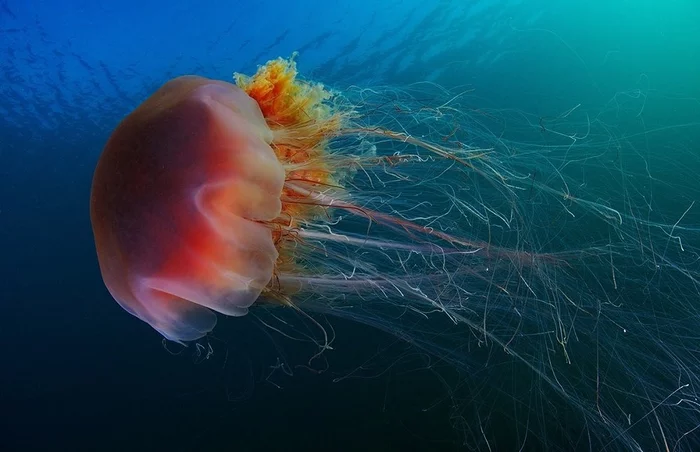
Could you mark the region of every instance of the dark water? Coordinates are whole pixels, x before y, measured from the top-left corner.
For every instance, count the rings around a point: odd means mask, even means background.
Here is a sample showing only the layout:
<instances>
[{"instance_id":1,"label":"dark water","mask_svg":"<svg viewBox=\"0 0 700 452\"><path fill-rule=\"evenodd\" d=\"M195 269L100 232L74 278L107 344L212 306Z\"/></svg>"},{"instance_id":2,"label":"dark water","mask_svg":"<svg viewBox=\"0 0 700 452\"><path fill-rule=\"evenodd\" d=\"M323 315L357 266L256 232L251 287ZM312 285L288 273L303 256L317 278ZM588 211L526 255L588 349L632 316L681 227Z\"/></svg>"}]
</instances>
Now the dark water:
<instances>
[{"instance_id":1,"label":"dark water","mask_svg":"<svg viewBox=\"0 0 700 452\"><path fill-rule=\"evenodd\" d=\"M333 351L306 367L313 350L263 328L255 316L220 321L215 337L187 350L164 344L154 330L123 312L105 290L98 270L88 215L88 198L93 168L106 139L120 119L167 79L189 72L228 81L233 71L249 73L266 60L299 51L299 68L304 75L341 89L350 85L402 87L425 79L454 90L466 84L475 89L472 108L516 109L542 118L551 129L564 111L597 113L612 125L609 165L626 159L628 172L652 176L624 187L608 181L609 167L585 174L592 199L615 197L604 190L629 190L630 205L646 204L649 180L654 180L654 220L672 226L700 193L696 176L700 170L700 8L692 1L665 3L649 1L580 2L414 1L370 2L208 2L206 8L195 2L4 1L0 2L0 341L3 354L0 376L0 449L5 450L458 450L462 449L523 450L623 449L630 444L588 439L582 418L565 403L536 397L549 391L520 373L485 397L475 387L508 360L505 354L469 351L470 363L488 363L490 373L465 375L469 368L454 368L378 329L340 318L331 320L336 334ZM700 424L696 402L664 399L681 385L695 383L698 291L693 278L664 279L622 263L626 289L612 301L640 304L610 320L644 325L657 346L666 336L677 361L649 353L647 364L635 359L647 351L644 340L619 347L618 366L596 364L584 349L576 368L603 368L619 381L650 382L658 371L668 386L649 386L647 405L679 403L679 414L660 419L671 450L697 450L700 439L691 426ZM668 234L654 235L655 256L667 256L681 268L697 271L699 204L683 218L685 253L669 250ZM560 424L548 431L544 418L513 419L496 403L541 403L533 412L559 412ZM646 450L663 449L665 438L650 428L636 436ZM545 146L552 135L541 134L537 124L513 138ZM595 237L595 233L567 230L567 243L575 249L577 237ZM583 372L583 385L591 386L597 372ZM600 333L612 350L619 336ZM550 236L558 235L556 221L548 221ZM479 440L479 422L490 427ZM547 229L537 232L544 249ZM501 424L507 437L496 441ZM480 405L478 417L467 408ZM583 113L575 123L586 124Z\"/></svg>"}]
</instances>

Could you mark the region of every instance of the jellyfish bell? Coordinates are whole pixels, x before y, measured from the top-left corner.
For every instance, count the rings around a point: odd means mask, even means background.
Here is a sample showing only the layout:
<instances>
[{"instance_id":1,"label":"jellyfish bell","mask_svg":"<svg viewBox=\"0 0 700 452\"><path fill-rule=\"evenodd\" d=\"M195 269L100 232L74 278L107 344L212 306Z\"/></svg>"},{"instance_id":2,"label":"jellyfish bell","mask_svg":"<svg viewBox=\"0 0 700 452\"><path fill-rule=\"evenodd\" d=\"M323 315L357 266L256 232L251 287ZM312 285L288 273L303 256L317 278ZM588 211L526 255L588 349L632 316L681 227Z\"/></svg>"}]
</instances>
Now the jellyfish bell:
<instances>
[{"instance_id":1,"label":"jellyfish bell","mask_svg":"<svg viewBox=\"0 0 700 452\"><path fill-rule=\"evenodd\" d=\"M279 217L284 173L270 146L272 135L257 104L239 88L231 84L198 77L181 77L168 82L121 122L107 142L94 174L91 198L91 216L99 263L104 281L111 294L124 309L147 322L167 338L176 341L189 341L202 337L214 328L217 318L211 310L228 315L244 315L270 280L278 254L274 244L271 230L262 223Z\"/></svg>"}]
</instances>

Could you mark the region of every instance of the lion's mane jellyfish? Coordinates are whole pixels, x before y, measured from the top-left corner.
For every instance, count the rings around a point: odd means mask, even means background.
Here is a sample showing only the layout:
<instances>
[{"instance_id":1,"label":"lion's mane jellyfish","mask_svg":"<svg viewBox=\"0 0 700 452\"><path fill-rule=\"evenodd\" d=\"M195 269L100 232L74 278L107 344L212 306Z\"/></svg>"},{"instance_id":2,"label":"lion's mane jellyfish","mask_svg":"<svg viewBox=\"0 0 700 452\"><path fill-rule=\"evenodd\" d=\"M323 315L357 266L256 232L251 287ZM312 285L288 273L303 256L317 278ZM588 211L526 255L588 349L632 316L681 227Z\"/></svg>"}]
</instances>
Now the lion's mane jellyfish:
<instances>
[{"instance_id":1,"label":"lion's mane jellyfish","mask_svg":"<svg viewBox=\"0 0 700 452\"><path fill-rule=\"evenodd\" d=\"M664 182L650 174L655 157L635 148L646 132L626 133L613 123L633 96L617 93L613 110L592 115L577 106L547 120L519 111L476 108L465 92L455 93L427 83L400 89L331 91L322 85L298 78L294 58L271 60L250 77L236 74L235 85L198 77L180 77L165 84L119 124L106 145L95 172L91 201L91 216L101 272L108 289L121 306L175 342L199 340L215 328L217 314L243 316L251 306L290 306L314 323L314 314L341 316L385 330L462 370L461 394L451 399L474 415L459 425L465 442L475 449L510 449L503 439L507 427L517 447L556 448L548 441L553 428L571 451L585 444L590 449L684 448L700 421L696 391L700 381L697 351L687 344L697 340L698 261L697 228L693 228L695 187ZM665 211L658 201L669 187L685 190L689 195L669 197L684 205ZM324 351L332 340L321 327L317 344Z\"/></svg>"},{"instance_id":2,"label":"lion's mane jellyfish","mask_svg":"<svg viewBox=\"0 0 700 452\"><path fill-rule=\"evenodd\" d=\"M469 167L469 160L482 154L479 150L459 156L396 131L352 127L353 111L347 106L336 108L326 102L333 95L321 85L297 80L294 62L281 59L266 64L252 79L237 74L237 85L191 76L177 78L165 84L119 124L106 145L95 172L91 203L91 216L101 270L108 289L123 308L147 322L171 341L192 341L212 331L217 320L211 310L228 315L243 315L259 297L293 305L294 292L319 289L343 291L411 288L412 279L431 276L408 271L409 279L382 274L374 260L361 263L354 251L398 250L412 252L431 259L469 253L514 254L407 219L394 210L372 209L363 192L352 193L353 174L370 166L387 168L422 158L419 154L377 156L372 145L355 155L330 148L329 140L347 135L373 135L415 144L434 157L448 160L451 164ZM366 230L337 232L343 213L401 234L401 240L370 238ZM344 253L323 244L328 242L343 244ZM419 204L405 210L423 210ZM414 294L429 300L419 289ZM430 302L440 306L439 298Z\"/></svg>"}]
</instances>

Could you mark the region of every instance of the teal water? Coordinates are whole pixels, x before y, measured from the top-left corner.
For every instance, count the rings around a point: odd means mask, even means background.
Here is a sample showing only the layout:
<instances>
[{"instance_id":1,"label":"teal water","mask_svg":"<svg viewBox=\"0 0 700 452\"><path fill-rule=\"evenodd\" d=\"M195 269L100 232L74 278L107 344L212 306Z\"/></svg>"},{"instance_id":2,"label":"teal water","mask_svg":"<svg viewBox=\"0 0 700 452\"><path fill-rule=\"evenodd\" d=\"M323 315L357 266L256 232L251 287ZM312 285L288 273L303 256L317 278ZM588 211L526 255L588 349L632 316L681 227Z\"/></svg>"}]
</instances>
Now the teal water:
<instances>
[{"instance_id":1,"label":"teal water","mask_svg":"<svg viewBox=\"0 0 700 452\"><path fill-rule=\"evenodd\" d=\"M66 2L6 0L0 3L0 299L0 339L4 353L0 384L0 399L7 415L0 425L2 450L94 449L248 450L696 450L700 447L698 399L698 282L700 239L700 39L700 7L693 1L369 2L208 2ZM301 75L350 94L354 87L411 91L414 112L451 98L435 86L460 94L461 140L474 146L495 146L500 168L527 175L516 198L526 217L527 242L503 233L503 246L527 245L530 251L567 253L568 267L544 277L512 271L511 285L522 275L543 302L526 311L512 309L529 290L520 284L512 297L489 297L470 318L495 335L488 341L476 326L455 325L442 316L405 316L371 299L361 311L335 311L318 302L309 309L335 331L334 349L307 368L314 344L300 344L264 326L271 321L265 309L245 318L222 320L214 338L183 350L167 344L150 328L122 311L104 288L97 265L88 214L90 180L101 148L118 122L166 80L186 72L229 81L234 72L250 73L267 60L297 52ZM469 182L470 197L501 208L501 188ZM446 133L432 132L419 114L412 130L440 142ZM470 236L486 239L492 229L462 225ZM289 324L308 326L291 313L278 314ZM463 289L486 294L490 287L477 284Z\"/></svg>"}]
</instances>

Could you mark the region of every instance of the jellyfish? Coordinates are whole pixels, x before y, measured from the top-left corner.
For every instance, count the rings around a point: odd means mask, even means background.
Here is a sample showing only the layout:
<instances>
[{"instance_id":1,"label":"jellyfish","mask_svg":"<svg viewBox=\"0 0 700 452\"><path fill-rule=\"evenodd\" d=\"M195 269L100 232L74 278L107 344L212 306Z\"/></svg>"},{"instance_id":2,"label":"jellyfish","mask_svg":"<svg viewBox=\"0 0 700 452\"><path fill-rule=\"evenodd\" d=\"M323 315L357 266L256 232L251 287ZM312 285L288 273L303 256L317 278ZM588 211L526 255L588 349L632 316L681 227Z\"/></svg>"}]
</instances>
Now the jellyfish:
<instances>
[{"instance_id":1,"label":"jellyfish","mask_svg":"<svg viewBox=\"0 0 700 452\"><path fill-rule=\"evenodd\" d=\"M613 161L611 143L631 145L634 135L617 140L604 113L574 122L579 105L560 114L552 125L525 112L472 107L466 99L468 91L453 93L429 83L401 89L349 89L341 92L299 77L294 57L271 60L251 76L235 74L235 84L190 75L167 82L117 126L106 144L94 174L91 197L91 217L100 270L108 291L125 310L147 323L167 339L185 344L205 337L216 329L217 315L242 317L257 306L341 317L379 328L464 371L475 380L462 386L478 419L493 418L495 427L486 434L482 425L463 428L466 443L484 450L498 444L499 420L513 419L519 447L531 440L547 446L547 429L556 424L565 436L588 438L589 446L628 449L682 443L700 422L695 391L700 373L684 338L694 336L697 312L692 303L700 284L692 203L670 222L669 215L656 216L641 183L649 164L641 155L643 165L624 165L618 149ZM513 381L502 367L489 366L497 353L524 368L532 378ZM514 391L512 413L493 417L491 394ZM573 409L582 431L575 433L557 417L562 405ZM319 350L327 350L331 340L320 325ZM547 402L529 404L534 392ZM603 168L609 175L598 179L592 172ZM479 349L489 349L489 357L477 358Z\"/></svg>"},{"instance_id":2,"label":"jellyfish","mask_svg":"<svg viewBox=\"0 0 700 452\"><path fill-rule=\"evenodd\" d=\"M91 200L91 216L101 272L111 294L124 309L148 323L168 339L180 342L197 340L213 330L217 320L213 312L241 317L259 297L292 304L291 294L303 288L337 287L344 270L349 272L352 256L344 256L335 264L334 275L309 260L308 252L299 248L310 241L335 242L369 249L414 251L422 255L478 253L490 247L489 254L503 253L494 247L460 237L357 203L345 188L354 173L366 165L394 165L401 161L422 158L417 155L376 156L371 145L359 155L335 153L327 148L329 139L349 133L371 134L415 143L441 158L466 166L481 153L477 150L459 156L400 133L377 129L347 130L352 111L335 111L325 102L332 94L321 85L297 81L294 61L281 59L270 62L252 79L237 75L238 85L192 76L179 77L165 84L119 124L106 145L95 171ZM320 219L331 210L345 212L411 235L425 235L447 246L411 238L405 243L353 233L322 232ZM368 270L376 262L365 265L366 272L345 280L349 288L358 285L374 289L397 284Z\"/></svg>"}]
</instances>

